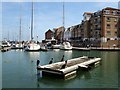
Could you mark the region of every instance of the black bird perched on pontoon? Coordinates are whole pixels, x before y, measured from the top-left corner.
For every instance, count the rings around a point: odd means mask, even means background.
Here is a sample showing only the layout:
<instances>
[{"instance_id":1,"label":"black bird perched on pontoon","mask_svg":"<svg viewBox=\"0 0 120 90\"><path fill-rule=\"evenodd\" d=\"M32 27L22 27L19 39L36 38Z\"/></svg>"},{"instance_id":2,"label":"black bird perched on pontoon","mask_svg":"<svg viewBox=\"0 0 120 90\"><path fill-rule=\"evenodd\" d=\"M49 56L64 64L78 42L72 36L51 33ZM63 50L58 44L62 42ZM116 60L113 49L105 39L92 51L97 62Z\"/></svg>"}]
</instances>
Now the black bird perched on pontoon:
<instances>
[{"instance_id":1,"label":"black bird perched on pontoon","mask_svg":"<svg viewBox=\"0 0 120 90\"><path fill-rule=\"evenodd\" d=\"M49 63L50 64L54 63L53 62L53 58L52 57Z\"/></svg>"},{"instance_id":2,"label":"black bird perched on pontoon","mask_svg":"<svg viewBox=\"0 0 120 90\"><path fill-rule=\"evenodd\" d=\"M61 69L64 69L65 68L67 64L67 60L64 62L66 63L62 65Z\"/></svg>"},{"instance_id":3,"label":"black bird perched on pontoon","mask_svg":"<svg viewBox=\"0 0 120 90\"><path fill-rule=\"evenodd\" d=\"M64 61L64 54L61 60L62 61Z\"/></svg>"},{"instance_id":4,"label":"black bird perched on pontoon","mask_svg":"<svg viewBox=\"0 0 120 90\"><path fill-rule=\"evenodd\" d=\"M39 65L40 61L38 59L37 62L37 67Z\"/></svg>"}]
</instances>

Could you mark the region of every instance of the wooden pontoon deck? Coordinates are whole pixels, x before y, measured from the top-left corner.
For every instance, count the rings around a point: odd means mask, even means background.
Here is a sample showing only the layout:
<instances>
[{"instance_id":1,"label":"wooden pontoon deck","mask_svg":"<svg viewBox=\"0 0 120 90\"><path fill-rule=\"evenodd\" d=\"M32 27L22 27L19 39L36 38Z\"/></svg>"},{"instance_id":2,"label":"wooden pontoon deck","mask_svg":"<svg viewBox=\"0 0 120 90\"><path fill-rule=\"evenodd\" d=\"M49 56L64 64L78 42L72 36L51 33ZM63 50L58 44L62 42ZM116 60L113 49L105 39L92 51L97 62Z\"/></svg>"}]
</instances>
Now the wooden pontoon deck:
<instances>
[{"instance_id":1,"label":"wooden pontoon deck","mask_svg":"<svg viewBox=\"0 0 120 90\"><path fill-rule=\"evenodd\" d=\"M97 58L84 56L82 57L76 58L68 60L67 61L66 67L62 69L61 68L65 63L65 61L53 63L53 64L46 65L40 66L37 67L38 70L42 70L42 75L44 76L48 75L52 75L56 76L56 75L60 78L65 78L65 79L72 76L76 75L77 70L80 68L87 68L85 69L89 68L90 65L95 65L95 63L98 63L101 59L102 58Z\"/></svg>"}]
</instances>

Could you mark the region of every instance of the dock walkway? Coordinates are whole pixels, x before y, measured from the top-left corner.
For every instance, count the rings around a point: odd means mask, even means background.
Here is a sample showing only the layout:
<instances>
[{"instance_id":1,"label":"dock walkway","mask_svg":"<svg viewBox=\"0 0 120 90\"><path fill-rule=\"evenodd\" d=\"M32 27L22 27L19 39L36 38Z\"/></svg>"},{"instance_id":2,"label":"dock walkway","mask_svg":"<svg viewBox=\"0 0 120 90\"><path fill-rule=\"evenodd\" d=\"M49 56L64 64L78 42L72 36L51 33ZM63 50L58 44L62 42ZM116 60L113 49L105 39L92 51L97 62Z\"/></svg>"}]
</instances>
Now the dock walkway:
<instances>
[{"instance_id":1,"label":"dock walkway","mask_svg":"<svg viewBox=\"0 0 120 90\"><path fill-rule=\"evenodd\" d=\"M88 51L92 50L103 51L120 51L120 48L109 48L105 47L107 48L103 47L104 48L100 47L92 47L86 48L82 47L84 48L80 47L73 47L72 50L77 50Z\"/></svg>"}]
</instances>

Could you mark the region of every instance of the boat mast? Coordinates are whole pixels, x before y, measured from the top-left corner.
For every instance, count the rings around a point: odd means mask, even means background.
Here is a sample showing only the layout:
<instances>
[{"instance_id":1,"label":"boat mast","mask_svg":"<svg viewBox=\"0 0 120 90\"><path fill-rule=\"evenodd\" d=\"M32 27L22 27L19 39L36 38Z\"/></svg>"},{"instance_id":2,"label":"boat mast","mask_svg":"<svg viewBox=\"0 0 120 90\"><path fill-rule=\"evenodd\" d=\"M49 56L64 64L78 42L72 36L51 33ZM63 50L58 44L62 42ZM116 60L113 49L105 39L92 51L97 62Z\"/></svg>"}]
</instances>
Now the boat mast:
<instances>
[{"instance_id":1,"label":"boat mast","mask_svg":"<svg viewBox=\"0 0 120 90\"><path fill-rule=\"evenodd\" d=\"M63 27L64 27L64 0L63 2ZM63 28L63 29L64 29L64 28Z\"/></svg>"},{"instance_id":2,"label":"boat mast","mask_svg":"<svg viewBox=\"0 0 120 90\"><path fill-rule=\"evenodd\" d=\"M65 24L65 19L64 21L65 17L64 6L64 0L63 1L63 26L62 37L61 36L62 39L61 40L63 41L64 36Z\"/></svg>"},{"instance_id":3,"label":"boat mast","mask_svg":"<svg viewBox=\"0 0 120 90\"><path fill-rule=\"evenodd\" d=\"M20 25L19 36L19 43L21 40L21 13L20 15Z\"/></svg>"},{"instance_id":4,"label":"boat mast","mask_svg":"<svg viewBox=\"0 0 120 90\"><path fill-rule=\"evenodd\" d=\"M8 42L9 40L9 30L8 32Z\"/></svg>"},{"instance_id":5,"label":"boat mast","mask_svg":"<svg viewBox=\"0 0 120 90\"><path fill-rule=\"evenodd\" d=\"M22 16L21 15L22 5L20 5L20 21L19 32L19 44L21 41L21 20Z\"/></svg>"},{"instance_id":6,"label":"boat mast","mask_svg":"<svg viewBox=\"0 0 120 90\"><path fill-rule=\"evenodd\" d=\"M31 42L33 39L33 8L34 10L33 4L33 0L32 3L32 9L31 22Z\"/></svg>"}]
</instances>

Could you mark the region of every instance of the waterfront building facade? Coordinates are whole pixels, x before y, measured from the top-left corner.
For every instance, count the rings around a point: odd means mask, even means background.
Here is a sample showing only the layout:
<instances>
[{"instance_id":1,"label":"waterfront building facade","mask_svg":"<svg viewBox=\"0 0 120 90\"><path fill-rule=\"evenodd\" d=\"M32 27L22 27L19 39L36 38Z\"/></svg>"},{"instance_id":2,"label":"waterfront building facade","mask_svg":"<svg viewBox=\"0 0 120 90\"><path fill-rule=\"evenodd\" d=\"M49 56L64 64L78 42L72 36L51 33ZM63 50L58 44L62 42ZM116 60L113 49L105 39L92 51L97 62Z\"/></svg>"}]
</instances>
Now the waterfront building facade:
<instances>
[{"instance_id":1,"label":"waterfront building facade","mask_svg":"<svg viewBox=\"0 0 120 90\"><path fill-rule=\"evenodd\" d=\"M66 29L64 33L64 40L67 41L71 42L71 34L73 27L72 26L67 28Z\"/></svg>"},{"instance_id":2,"label":"waterfront building facade","mask_svg":"<svg viewBox=\"0 0 120 90\"><path fill-rule=\"evenodd\" d=\"M42 40L42 43L52 42L56 42L56 40L54 38L54 32L53 31L49 29L49 30L45 32L45 40Z\"/></svg>"},{"instance_id":3,"label":"waterfront building facade","mask_svg":"<svg viewBox=\"0 0 120 90\"><path fill-rule=\"evenodd\" d=\"M90 42L96 42L94 43L98 42L96 43L100 45L97 46L101 45L106 44L104 43L110 44L106 42L110 41L109 42L111 41L109 40L113 40L111 42L114 42L115 40L119 40L119 34L118 36L119 32L118 23L120 14L120 10L118 9L108 7L103 9L100 11L96 11L98 12L93 13L89 21L90 21L90 30L91 34L90 32L90 38L93 40Z\"/></svg>"},{"instance_id":4,"label":"waterfront building facade","mask_svg":"<svg viewBox=\"0 0 120 90\"><path fill-rule=\"evenodd\" d=\"M60 43L64 41L65 40L69 41L74 46L79 46L83 47L92 46L105 46L105 47L109 45L110 43L112 47L113 44L116 44L116 46L120 46L120 44L118 43L120 40L120 9L113 8L109 7L107 7L103 9L93 13L94 12L85 12L83 15L83 19L80 24L75 25L67 28L65 29L62 25L62 27L55 28L53 29L54 33L54 38Z\"/></svg>"},{"instance_id":5,"label":"waterfront building facade","mask_svg":"<svg viewBox=\"0 0 120 90\"><path fill-rule=\"evenodd\" d=\"M61 27L55 28L53 29L54 33L54 38L59 42L57 43L63 42L64 38L64 33L65 29L62 25Z\"/></svg>"},{"instance_id":6,"label":"waterfront building facade","mask_svg":"<svg viewBox=\"0 0 120 90\"><path fill-rule=\"evenodd\" d=\"M109 40L118 40L119 36L118 38L118 33L119 29L118 31L118 26L117 26L120 14L120 10L118 9L110 8L106 8L102 10L102 22L104 22L100 25L102 25L102 37L105 42Z\"/></svg>"},{"instance_id":7,"label":"waterfront building facade","mask_svg":"<svg viewBox=\"0 0 120 90\"><path fill-rule=\"evenodd\" d=\"M72 26L71 37L71 41L74 46L76 46L79 42L80 38L78 37L82 36L80 34L80 24Z\"/></svg>"},{"instance_id":8,"label":"waterfront building facade","mask_svg":"<svg viewBox=\"0 0 120 90\"><path fill-rule=\"evenodd\" d=\"M88 12L85 12L83 15L84 19L82 21L79 25L80 26L75 25L72 32L71 36L73 45L78 46L82 43L83 44L82 46L90 45L97 46L101 46L102 43L107 43L107 41L112 40L113 43L116 40L120 40L119 37L120 39L120 9L117 9L108 7L106 8L105 8L96 12L92 13Z\"/></svg>"},{"instance_id":9,"label":"waterfront building facade","mask_svg":"<svg viewBox=\"0 0 120 90\"><path fill-rule=\"evenodd\" d=\"M52 39L54 34L53 35L53 31L49 29L46 33L45 31L45 40Z\"/></svg>"}]
</instances>

